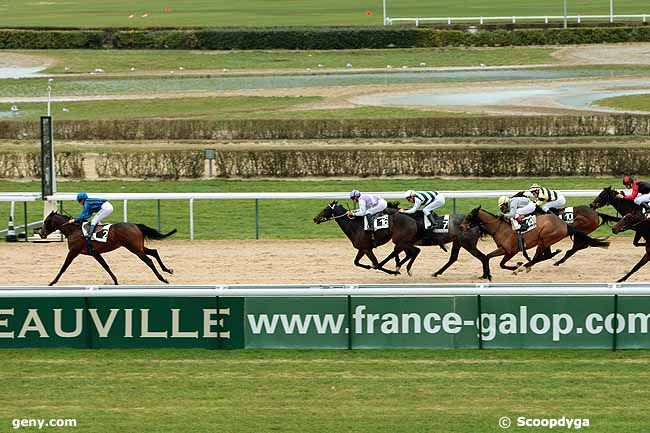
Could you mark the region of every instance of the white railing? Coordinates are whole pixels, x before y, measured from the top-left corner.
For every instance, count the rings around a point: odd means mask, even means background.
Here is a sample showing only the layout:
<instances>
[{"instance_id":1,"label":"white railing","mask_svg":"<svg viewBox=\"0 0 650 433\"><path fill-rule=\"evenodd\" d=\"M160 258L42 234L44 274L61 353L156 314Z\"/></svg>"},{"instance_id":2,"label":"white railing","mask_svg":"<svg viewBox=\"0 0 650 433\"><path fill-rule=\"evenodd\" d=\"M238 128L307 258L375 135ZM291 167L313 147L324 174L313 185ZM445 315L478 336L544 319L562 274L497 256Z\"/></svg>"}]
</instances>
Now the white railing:
<instances>
[{"instance_id":1,"label":"white railing","mask_svg":"<svg viewBox=\"0 0 650 433\"><path fill-rule=\"evenodd\" d=\"M160 200L189 200L189 224L190 240L194 240L194 200L255 200L255 208L256 239L260 238L259 211L259 200L302 200L306 199L317 200L349 200L349 192L275 192L271 193L259 192L252 193L89 193L90 196L116 201L120 199L123 203L123 221L128 223L128 201L133 200L158 200L158 226L160 230ZM515 194L521 190L478 190L474 191L440 191L447 199L451 199L452 213L456 213L456 199L474 199L497 198L504 195L509 196ZM38 193L0 193L0 202L3 197L12 199L7 201L24 202L38 200L42 196ZM596 197L601 190L561 190L566 197ZM56 202L76 200L76 193L57 193L46 197L47 200ZM387 199L403 199L403 192L373 192Z\"/></svg>"},{"instance_id":2,"label":"white railing","mask_svg":"<svg viewBox=\"0 0 650 433\"><path fill-rule=\"evenodd\" d=\"M477 22L482 25L486 22L506 21L514 23L518 21L544 21L545 25L552 21L574 20L579 24L583 20L606 19L613 23L616 19L627 19L625 18L639 19L645 24L650 14L633 14L631 15L566 15L549 15L527 16L497 16L459 17L412 17L414 18L404 17L396 18L386 17L383 25L390 25L401 22L414 22L416 26L427 22L432 23L441 22L445 22L450 25L456 23Z\"/></svg>"},{"instance_id":3,"label":"white railing","mask_svg":"<svg viewBox=\"0 0 650 433\"><path fill-rule=\"evenodd\" d=\"M399 284L377 285L217 285L191 286L157 286L153 285L133 286L74 286L55 288L44 286L0 286L0 298L81 297L175 297L179 296L200 297L227 296L312 296L316 297L329 296L452 296L475 295L487 296L494 295L570 296L575 295L591 296L600 295L637 295L650 296L650 285L642 283L625 283L621 284L595 283L502 284Z\"/></svg>"}]
</instances>

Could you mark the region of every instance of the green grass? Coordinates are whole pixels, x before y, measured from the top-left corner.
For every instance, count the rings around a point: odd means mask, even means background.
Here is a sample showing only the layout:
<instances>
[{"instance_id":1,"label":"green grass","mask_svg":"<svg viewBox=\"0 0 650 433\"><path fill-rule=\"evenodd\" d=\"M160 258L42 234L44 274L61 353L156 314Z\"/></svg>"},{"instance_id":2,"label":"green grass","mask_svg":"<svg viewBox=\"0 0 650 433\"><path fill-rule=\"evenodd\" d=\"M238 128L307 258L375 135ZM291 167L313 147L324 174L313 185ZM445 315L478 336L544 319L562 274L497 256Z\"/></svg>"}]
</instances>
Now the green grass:
<instances>
[{"instance_id":1,"label":"green grass","mask_svg":"<svg viewBox=\"0 0 650 433\"><path fill-rule=\"evenodd\" d=\"M623 96L608 98L598 100L593 103L595 105L612 108L620 110L641 111L650 111L650 93L648 94L644 94Z\"/></svg>"},{"instance_id":2,"label":"green grass","mask_svg":"<svg viewBox=\"0 0 650 433\"><path fill-rule=\"evenodd\" d=\"M356 188L364 191L403 191L408 189L473 190L525 189L533 182L541 182L543 186L560 189L600 189L609 185L619 185L621 179L605 178L571 178L519 179L415 179L411 180L383 179L306 181L294 180L212 180L169 182L148 181L59 181L59 192L72 192L87 191L91 193L114 192L346 192ZM329 200L261 200L259 204L261 237L265 239L291 239L340 238L341 234L337 225L331 222L319 225L314 224L312 220L327 204ZM251 200L198 200L194 202L195 239L255 239L255 202ZM189 239L189 204L187 200L162 200L161 205L162 230L177 228L179 232L175 238ZM155 200L128 202L129 221L157 227L157 208ZM466 212L476 206L480 205L497 212L496 199L462 199L457 201L457 212ZM22 182L0 181L0 191L40 191L40 182ZM41 203L31 203L28 208L28 220L33 221L42 218L43 208ZM110 218L111 222L121 221L123 214L122 201L113 201L115 212ZM0 222L8 220L9 203L0 203ZM65 202L65 210L73 214L80 213L80 207L75 202ZM580 199L569 199L569 205L589 204L592 198ZM453 203L449 199L441 212L451 212ZM17 211L17 221L23 223L22 204ZM601 228L596 234L601 235L612 234L608 228ZM604 209L611 214L615 214L614 209Z\"/></svg>"},{"instance_id":3,"label":"green grass","mask_svg":"<svg viewBox=\"0 0 650 433\"><path fill-rule=\"evenodd\" d=\"M190 2L163 3L151 0L143 0L136 3L126 0L112 1L90 0L83 2L65 2L61 1L33 2L2 0L0 4L0 26L64 26L97 27L221 26L336 26L345 25L362 26L382 24L382 3L377 0L360 0L352 2L344 0L332 0L325 2L318 0L303 0L299 2L288 0L243 0L235 2L220 0L194 0ZM388 4L388 15L392 17L473 16L562 15L562 3L555 0L520 0L516 2L504 0L469 0L461 2L454 0L441 0L435 3L424 3L418 0L390 0ZM591 15L592 14L609 14L609 0L575 0L568 3L569 14ZM647 2L640 0L616 0L615 5L617 14L647 13ZM163 12L165 7L171 7L171 13ZM133 19L127 18L132 14L137 16ZM371 11L373 15L367 16L366 11ZM140 17L146 13L150 15L146 18Z\"/></svg>"},{"instance_id":4,"label":"green grass","mask_svg":"<svg viewBox=\"0 0 650 433\"><path fill-rule=\"evenodd\" d=\"M304 109L300 107L325 99L321 97L236 97L178 98L131 100L104 100L77 102L52 102L52 111L57 120L98 120L147 118L192 119L336 119L405 118L459 115L460 114L428 110L408 109L385 107L366 107L339 109ZM19 103L20 113L2 118L6 120L38 120L43 115L44 103ZM0 103L0 112L8 112L13 104Z\"/></svg>"},{"instance_id":5,"label":"green grass","mask_svg":"<svg viewBox=\"0 0 650 433\"><path fill-rule=\"evenodd\" d=\"M176 70L182 67L186 70L216 70L220 71L224 68L232 70L303 69L310 68L317 71L319 63L326 68L346 68L349 63L355 68L384 68L388 64L400 67L404 65L412 67L425 63L429 66L477 66L482 63L489 65L519 65L553 63L559 62L551 54L555 49L543 48L500 48L478 49L450 48L446 49L420 49L305 51L294 50L254 51L195 51L173 50L25 50L7 52L41 56L54 60L56 63L44 71L50 73L67 73L86 73L100 68L107 72L131 72L131 68L135 68L136 72L167 71Z\"/></svg>"},{"instance_id":6,"label":"green grass","mask_svg":"<svg viewBox=\"0 0 650 433\"><path fill-rule=\"evenodd\" d=\"M11 420L18 418L73 418L77 420L77 429L55 429L60 431L107 432L283 432L388 432L484 433L502 431L496 424L501 417L554 418L588 418L591 426L584 430L595 433L641 433L647 431L647 403L650 398L647 351L555 350L477 351L461 350L337 351L257 350L235 351L182 350L115 350L8 349L0 351L3 403L0 407L0 423L5 431L12 431ZM543 432L549 429L512 427L507 432Z\"/></svg>"}]
</instances>

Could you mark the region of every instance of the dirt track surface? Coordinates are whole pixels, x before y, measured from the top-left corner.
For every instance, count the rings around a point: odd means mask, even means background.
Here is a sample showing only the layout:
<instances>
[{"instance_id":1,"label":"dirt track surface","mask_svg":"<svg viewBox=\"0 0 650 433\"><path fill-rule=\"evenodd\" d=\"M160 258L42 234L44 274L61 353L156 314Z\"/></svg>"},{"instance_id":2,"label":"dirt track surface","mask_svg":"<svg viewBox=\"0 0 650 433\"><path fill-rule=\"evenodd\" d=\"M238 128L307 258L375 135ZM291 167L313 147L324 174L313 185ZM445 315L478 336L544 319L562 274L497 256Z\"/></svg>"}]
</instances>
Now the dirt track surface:
<instances>
[{"instance_id":1,"label":"dirt track surface","mask_svg":"<svg viewBox=\"0 0 650 433\"><path fill-rule=\"evenodd\" d=\"M302 283L306 284L417 283L451 283L480 282L481 263L462 250L459 259L442 277L434 278L429 275L444 264L448 255L438 248L425 247L413 268L414 274L411 278L405 274L395 277L373 270L364 270L353 265L355 252L347 240L244 241L173 241L151 242L150 247L158 249L164 262L176 271L169 279L172 284L265 284ZM493 259L491 266L495 282L613 282L627 272L643 255L645 249L632 247L630 238L614 238L609 249L592 248L578 253L570 261L558 268L548 262L539 264L529 273L515 275L498 267L498 259ZM46 285L55 277L68 250L65 243L33 244L11 244L1 243L0 248L0 285ZM104 256L122 284L158 284L155 275L136 257L122 249ZM88 257L78 257L61 279L59 285L90 284L111 284L110 279L98 263ZM630 282L650 281L650 265L631 278ZM492 240L481 241L479 248L486 253L495 248ZM382 247L377 256L385 256L389 251L389 247ZM564 241L558 245L564 252L570 245ZM513 262L521 260L521 256L516 256Z\"/></svg>"}]
</instances>

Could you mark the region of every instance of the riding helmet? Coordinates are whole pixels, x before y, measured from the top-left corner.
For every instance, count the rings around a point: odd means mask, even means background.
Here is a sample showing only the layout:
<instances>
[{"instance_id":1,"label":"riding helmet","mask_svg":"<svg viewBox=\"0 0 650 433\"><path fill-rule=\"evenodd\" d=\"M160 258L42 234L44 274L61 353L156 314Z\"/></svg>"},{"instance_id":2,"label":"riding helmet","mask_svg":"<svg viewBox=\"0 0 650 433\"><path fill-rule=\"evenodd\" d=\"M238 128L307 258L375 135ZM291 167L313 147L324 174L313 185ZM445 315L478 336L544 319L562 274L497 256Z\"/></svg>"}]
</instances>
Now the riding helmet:
<instances>
[{"instance_id":1,"label":"riding helmet","mask_svg":"<svg viewBox=\"0 0 650 433\"><path fill-rule=\"evenodd\" d=\"M86 200L88 198L88 194L84 192L81 192L77 194L76 199L78 202L84 200Z\"/></svg>"},{"instance_id":2,"label":"riding helmet","mask_svg":"<svg viewBox=\"0 0 650 433\"><path fill-rule=\"evenodd\" d=\"M409 190L405 192L404 197L405 198L407 199L415 195L415 191L413 190Z\"/></svg>"},{"instance_id":3,"label":"riding helmet","mask_svg":"<svg viewBox=\"0 0 650 433\"><path fill-rule=\"evenodd\" d=\"M356 190L352 190L349 196L351 200L352 199L353 199L360 196L361 195L360 191Z\"/></svg>"},{"instance_id":4,"label":"riding helmet","mask_svg":"<svg viewBox=\"0 0 650 433\"><path fill-rule=\"evenodd\" d=\"M507 196L500 196L498 200L498 206L501 207L504 205L509 203L510 202L510 198Z\"/></svg>"},{"instance_id":5,"label":"riding helmet","mask_svg":"<svg viewBox=\"0 0 650 433\"><path fill-rule=\"evenodd\" d=\"M625 176L623 179L623 184L626 185L631 183L635 180L633 178L629 176Z\"/></svg>"}]
</instances>

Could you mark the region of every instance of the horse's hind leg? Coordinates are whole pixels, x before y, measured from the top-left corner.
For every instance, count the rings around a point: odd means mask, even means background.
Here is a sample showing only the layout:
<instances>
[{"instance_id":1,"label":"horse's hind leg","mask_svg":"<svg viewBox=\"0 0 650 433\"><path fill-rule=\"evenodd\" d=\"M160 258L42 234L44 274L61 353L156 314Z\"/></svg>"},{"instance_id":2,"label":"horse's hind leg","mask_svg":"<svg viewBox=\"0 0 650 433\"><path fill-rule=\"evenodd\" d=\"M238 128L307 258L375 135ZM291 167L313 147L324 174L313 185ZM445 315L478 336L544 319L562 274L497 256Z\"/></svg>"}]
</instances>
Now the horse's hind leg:
<instances>
[{"instance_id":1,"label":"horse's hind leg","mask_svg":"<svg viewBox=\"0 0 650 433\"><path fill-rule=\"evenodd\" d=\"M486 255L479 250L475 245L463 246L470 254L480 260L482 264L483 268L483 275L479 278L483 279L487 279L491 281L492 278L489 265L489 260Z\"/></svg>"},{"instance_id":2,"label":"horse's hind leg","mask_svg":"<svg viewBox=\"0 0 650 433\"><path fill-rule=\"evenodd\" d=\"M94 254L93 256L107 272L109 274L113 281L115 285L118 285L118 282L116 276L115 276L106 262L100 254Z\"/></svg>"},{"instance_id":3,"label":"horse's hind leg","mask_svg":"<svg viewBox=\"0 0 650 433\"><path fill-rule=\"evenodd\" d=\"M129 250L136 255L146 264L147 264L154 273L159 280L165 283L169 284L169 283L158 271L155 266L153 262L144 252L145 251L137 251Z\"/></svg>"},{"instance_id":4,"label":"horse's hind leg","mask_svg":"<svg viewBox=\"0 0 650 433\"><path fill-rule=\"evenodd\" d=\"M379 263L376 257L372 251L373 250L366 250L366 255L371 261L376 269L392 275L398 275L401 273L398 271L393 271L383 268L382 264ZM388 257L390 257L386 262L391 259L394 252Z\"/></svg>"},{"instance_id":5,"label":"horse's hind leg","mask_svg":"<svg viewBox=\"0 0 650 433\"><path fill-rule=\"evenodd\" d=\"M148 255L153 256L157 261L163 271L169 274L173 274L173 269L169 268L166 267L162 261L157 250L145 247L144 248L144 253Z\"/></svg>"},{"instance_id":6,"label":"horse's hind leg","mask_svg":"<svg viewBox=\"0 0 650 433\"><path fill-rule=\"evenodd\" d=\"M649 255L647 251L646 253L636 265L623 277L616 282L618 283L623 282L627 280L631 275L635 273L649 261L650 261L650 253Z\"/></svg>"},{"instance_id":7,"label":"horse's hind leg","mask_svg":"<svg viewBox=\"0 0 650 433\"><path fill-rule=\"evenodd\" d=\"M413 265L415 260L421 251L421 249L414 246L410 246L407 250L410 257L410 259L408 263L406 268L407 270L407 275L412 276L411 268Z\"/></svg>"},{"instance_id":8,"label":"horse's hind leg","mask_svg":"<svg viewBox=\"0 0 650 433\"><path fill-rule=\"evenodd\" d=\"M77 250L70 250L67 255L63 264L59 272L53 281L49 283L49 286L52 286L57 283L60 278L62 275L67 269L74 259L79 255L79 251Z\"/></svg>"},{"instance_id":9,"label":"horse's hind leg","mask_svg":"<svg viewBox=\"0 0 650 433\"><path fill-rule=\"evenodd\" d=\"M458 260L459 253L460 249L460 243L454 242L452 246L452 249L447 263L436 272L432 274L433 278L443 274L450 266Z\"/></svg>"}]
</instances>

